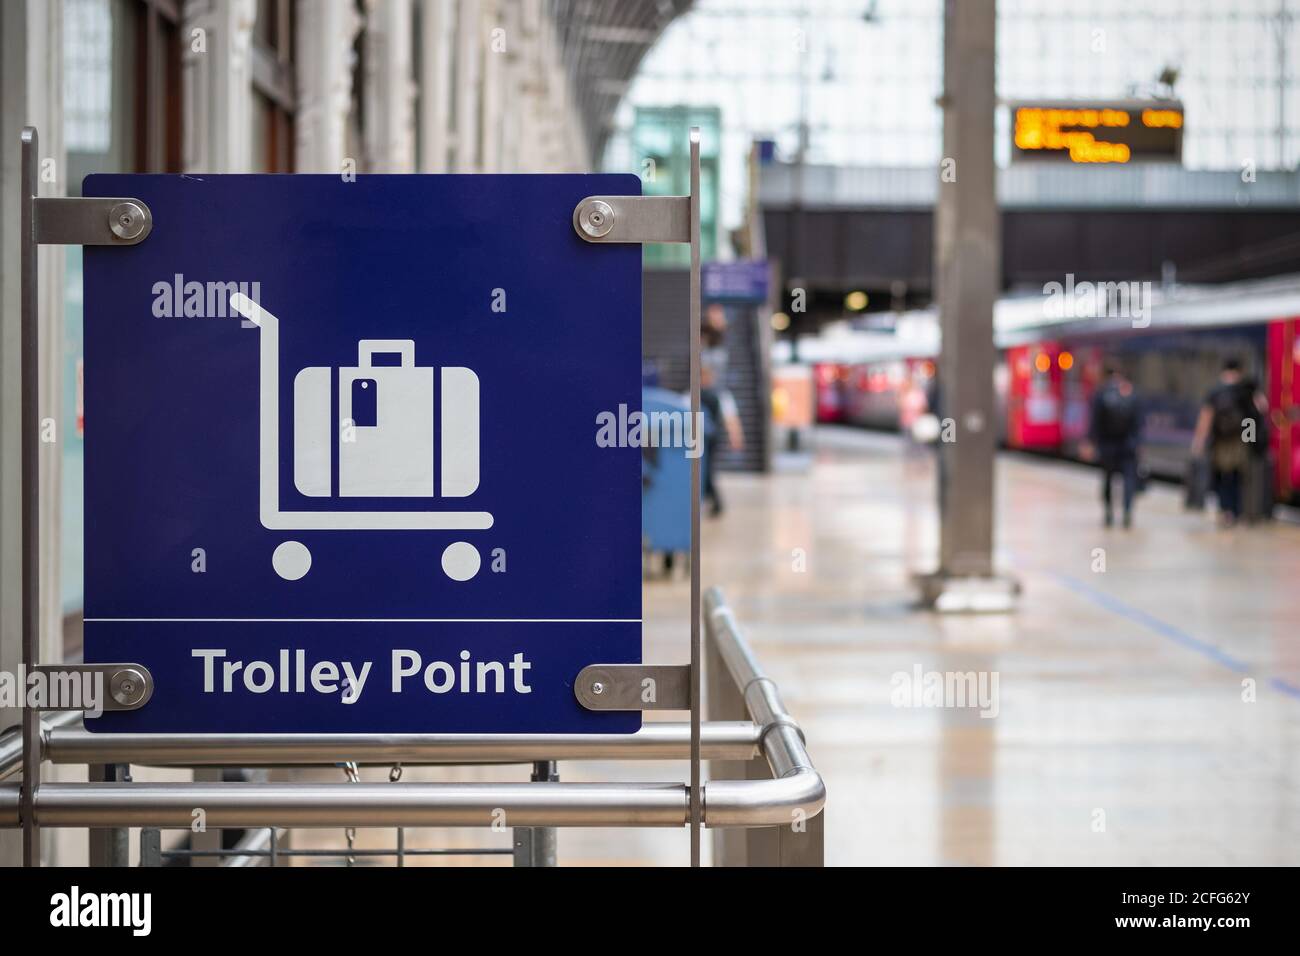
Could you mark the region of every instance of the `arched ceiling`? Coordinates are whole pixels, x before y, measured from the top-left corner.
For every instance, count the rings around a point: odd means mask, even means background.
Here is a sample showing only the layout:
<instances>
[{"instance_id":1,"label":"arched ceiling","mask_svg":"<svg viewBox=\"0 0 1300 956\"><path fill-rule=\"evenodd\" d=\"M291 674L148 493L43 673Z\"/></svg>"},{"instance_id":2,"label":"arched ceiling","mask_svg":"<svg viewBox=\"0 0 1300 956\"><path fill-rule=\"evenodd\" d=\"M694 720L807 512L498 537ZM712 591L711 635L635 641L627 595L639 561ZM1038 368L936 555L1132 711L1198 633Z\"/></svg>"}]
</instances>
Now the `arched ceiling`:
<instances>
[{"instance_id":1,"label":"arched ceiling","mask_svg":"<svg viewBox=\"0 0 1300 956\"><path fill-rule=\"evenodd\" d=\"M598 162L611 131L615 112L644 55L673 20L691 7L693 0L548 0L550 15L556 29L562 60L566 65L576 104L582 116L587 140L593 161Z\"/></svg>"}]
</instances>

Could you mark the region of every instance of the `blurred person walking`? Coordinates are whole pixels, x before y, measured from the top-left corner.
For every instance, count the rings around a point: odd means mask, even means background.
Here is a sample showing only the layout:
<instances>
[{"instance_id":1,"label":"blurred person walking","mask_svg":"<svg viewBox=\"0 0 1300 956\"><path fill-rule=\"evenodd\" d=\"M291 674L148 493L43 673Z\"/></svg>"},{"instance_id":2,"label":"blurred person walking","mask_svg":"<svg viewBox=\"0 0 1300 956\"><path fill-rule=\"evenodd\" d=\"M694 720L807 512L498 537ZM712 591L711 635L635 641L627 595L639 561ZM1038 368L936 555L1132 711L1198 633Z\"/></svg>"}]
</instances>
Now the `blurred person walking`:
<instances>
[{"instance_id":1,"label":"blurred person walking","mask_svg":"<svg viewBox=\"0 0 1300 956\"><path fill-rule=\"evenodd\" d=\"M1142 422L1141 405L1132 383L1116 366L1108 366L1105 371L1105 378L1092 400L1089 439L1091 447L1089 456L1096 459L1102 471L1102 494L1105 527L1113 527L1114 517L1112 491L1113 479L1118 473L1122 482L1123 527L1131 528L1133 518L1133 503L1138 490L1138 467Z\"/></svg>"},{"instance_id":2,"label":"blurred person walking","mask_svg":"<svg viewBox=\"0 0 1300 956\"><path fill-rule=\"evenodd\" d=\"M1207 394L1198 417L1192 445L1192 454L1208 456L1212 479L1219 505L1219 524L1224 527L1234 526L1242 516L1243 484L1251 462L1251 448L1256 445L1266 421L1267 402L1254 383L1243 378L1240 361L1231 358L1224 362L1218 382Z\"/></svg>"},{"instance_id":3,"label":"blurred person walking","mask_svg":"<svg viewBox=\"0 0 1300 956\"><path fill-rule=\"evenodd\" d=\"M729 391L718 384L720 376L717 367L711 363L701 363L701 407L703 418L704 455L701 468L702 495L710 507L710 516L715 517L722 515L724 504L716 483L717 457L722 450L729 448L739 450L743 448L743 433L735 400Z\"/></svg>"},{"instance_id":4,"label":"blurred person walking","mask_svg":"<svg viewBox=\"0 0 1300 956\"><path fill-rule=\"evenodd\" d=\"M734 397L724 384L730 357L727 346L727 316L722 304L712 303L706 308L701 324L701 407L703 422L704 455L701 472L701 495L710 506L709 515L715 518L723 513L723 501L716 482L717 460L719 452L728 448L739 450L743 448L743 434Z\"/></svg>"}]
</instances>

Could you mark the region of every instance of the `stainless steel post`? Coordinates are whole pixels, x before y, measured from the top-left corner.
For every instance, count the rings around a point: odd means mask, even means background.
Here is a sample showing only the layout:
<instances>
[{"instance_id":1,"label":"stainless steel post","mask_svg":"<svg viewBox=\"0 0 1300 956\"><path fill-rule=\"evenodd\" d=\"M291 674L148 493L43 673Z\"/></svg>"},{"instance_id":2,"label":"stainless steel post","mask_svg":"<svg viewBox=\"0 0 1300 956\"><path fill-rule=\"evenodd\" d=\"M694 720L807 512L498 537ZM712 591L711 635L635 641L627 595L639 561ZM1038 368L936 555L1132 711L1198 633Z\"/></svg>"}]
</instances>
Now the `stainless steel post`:
<instances>
[{"instance_id":1,"label":"stainless steel post","mask_svg":"<svg viewBox=\"0 0 1300 956\"><path fill-rule=\"evenodd\" d=\"M514 827L513 832L513 865L517 867L553 867L557 865L557 830L553 827Z\"/></svg>"},{"instance_id":2,"label":"stainless steel post","mask_svg":"<svg viewBox=\"0 0 1300 956\"><path fill-rule=\"evenodd\" d=\"M717 720L729 714L747 716L748 712L742 685L732 676L721 650L720 642L724 636L712 613L725 606L720 590L710 589L705 598L707 664L706 673L709 691L709 717ZM770 827L748 827L744 828L713 828L713 865L720 867L743 867L751 865L777 866L776 840ZM710 780L758 780L770 778L771 771L762 755L756 754L745 761L710 761Z\"/></svg>"},{"instance_id":3,"label":"stainless steel post","mask_svg":"<svg viewBox=\"0 0 1300 956\"><path fill-rule=\"evenodd\" d=\"M90 867L129 867L129 830L121 827L89 828L88 835L88 856ZM88 769L88 778L91 782L112 783L121 783L129 781L129 767L125 763L91 764Z\"/></svg>"},{"instance_id":4,"label":"stainless steel post","mask_svg":"<svg viewBox=\"0 0 1300 956\"><path fill-rule=\"evenodd\" d=\"M161 830L155 827L145 827L140 830L140 866L143 868L162 867L161 837Z\"/></svg>"},{"instance_id":5,"label":"stainless steel post","mask_svg":"<svg viewBox=\"0 0 1300 956\"><path fill-rule=\"evenodd\" d=\"M703 822L701 755L702 679L701 629L701 455L691 459L691 647L690 652L691 680L690 854L692 867L701 865L701 829ZM696 127L690 131L690 380L692 428L697 440L703 442L701 415L700 297L701 291L700 129Z\"/></svg>"},{"instance_id":6,"label":"stainless steel post","mask_svg":"<svg viewBox=\"0 0 1300 956\"><path fill-rule=\"evenodd\" d=\"M733 713L742 706L760 727L761 747L766 758L719 766L728 779L710 781L707 791L706 816L711 827L744 819L747 829L715 832L715 866L819 866L823 864L824 826L821 814L826 789L805 751L802 731L786 711L774 682L764 674L744 639L718 588L706 594L704 614L710 649L710 689L723 713ZM772 789L789 787L789 798L761 815L742 812L734 818L721 804L729 786L743 793L745 785ZM730 784L733 774L747 783Z\"/></svg>"},{"instance_id":7,"label":"stainless steel post","mask_svg":"<svg viewBox=\"0 0 1300 956\"><path fill-rule=\"evenodd\" d=\"M20 342L21 393L20 406L21 438L21 489L22 611L21 638L24 675L39 664L39 397L38 384L39 350L37 298L37 253L34 208L37 191L38 136L35 128L27 127L21 133L20 222L21 325ZM41 865L40 837L34 811L35 797L40 784L41 755L39 714L33 707L22 707L23 746L23 859L26 866Z\"/></svg>"},{"instance_id":8,"label":"stainless steel post","mask_svg":"<svg viewBox=\"0 0 1300 956\"><path fill-rule=\"evenodd\" d=\"M206 854L213 854L224 847L224 834L222 829L209 825L205 815L203 824L195 830L193 821L190 825L190 848L197 851L202 851ZM203 767L194 769L193 776L195 782L221 782L225 777L224 770L219 767ZM218 867L222 864L220 857L213 855L198 855L187 860L189 867Z\"/></svg>"},{"instance_id":9,"label":"stainless steel post","mask_svg":"<svg viewBox=\"0 0 1300 956\"><path fill-rule=\"evenodd\" d=\"M533 827L530 831L533 846L532 855L532 865L540 867L553 867L557 866L558 832L555 827ZM557 763L552 760L535 761L530 779L535 783L544 782L556 783L560 780Z\"/></svg>"},{"instance_id":10,"label":"stainless steel post","mask_svg":"<svg viewBox=\"0 0 1300 956\"><path fill-rule=\"evenodd\" d=\"M553 867L557 865L557 831L552 827L514 827L512 837L514 852L513 859L515 867ZM531 777L532 782L558 782L559 776L555 761L536 761L533 766Z\"/></svg>"},{"instance_id":11,"label":"stainless steel post","mask_svg":"<svg viewBox=\"0 0 1300 956\"><path fill-rule=\"evenodd\" d=\"M819 813L787 826L774 828L777 834L777 849L778 865L782 867L824 867L824 829L825 817L824 813Z\"/></svg>"},{"instance_id":12,"label":"stainless steel post","mask_svg":"<svg viewBox=\"0 0 1300 956\"><path fill-rule=\"evenodd\" d=\"M717 629L710 624L705 629L705 677L707 684L707 715L711 721L737 719L747 716L745 701L740 689L732 678L719 648ZM712 862L714 866L732 867L746 866L749 840L762 831L756 829L712 828ZM709 785L718 780L760 779L770 774L761 755L757 751L746 759L710 759L709 764ZM711 589L706 598L706 606L712 608L721 602L721 596Z\"/></svg>"}]
</instances>

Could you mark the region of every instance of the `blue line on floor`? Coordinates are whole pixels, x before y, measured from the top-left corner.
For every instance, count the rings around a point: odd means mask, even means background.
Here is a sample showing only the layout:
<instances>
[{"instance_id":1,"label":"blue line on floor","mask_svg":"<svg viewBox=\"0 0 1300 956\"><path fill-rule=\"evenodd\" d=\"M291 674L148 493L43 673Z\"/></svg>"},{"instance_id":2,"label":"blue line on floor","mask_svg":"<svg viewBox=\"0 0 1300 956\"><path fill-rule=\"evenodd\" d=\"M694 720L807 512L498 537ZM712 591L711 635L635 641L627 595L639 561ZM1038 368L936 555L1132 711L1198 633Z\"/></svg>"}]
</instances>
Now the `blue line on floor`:
<instances>
[{"instance_id":1,"label":"blue line on floor","mask_svg":"<svg viewBox=\"0 0 1300 956\"><path fill-rule=\"evenodd\" d=\"M1283 693L1300 700L1300 687L1297 686L1281 678L1274 678L1270 680L1271 685Z\"/></svg>"},{"instance_id":2,"label":"blue line on floor","mask_svg":"<svg viewBox=\"0 0 1300 956\"><path fill-rule=\"evenodd\" d=\"M1090 600L1099 606L1167 638L1186 648L1197 652L1237 673L1247 674L1253 669L1248 664L1231 656L1214 645L1190 635L1176 626L1122 601L1072 576L1054 571L1045 572L1070 590ZM1277 690L1289 696L1300 699L1300 688L1282 678L1274 677L1269 679L1269 684Z\"/></svg>"}]
</instances>

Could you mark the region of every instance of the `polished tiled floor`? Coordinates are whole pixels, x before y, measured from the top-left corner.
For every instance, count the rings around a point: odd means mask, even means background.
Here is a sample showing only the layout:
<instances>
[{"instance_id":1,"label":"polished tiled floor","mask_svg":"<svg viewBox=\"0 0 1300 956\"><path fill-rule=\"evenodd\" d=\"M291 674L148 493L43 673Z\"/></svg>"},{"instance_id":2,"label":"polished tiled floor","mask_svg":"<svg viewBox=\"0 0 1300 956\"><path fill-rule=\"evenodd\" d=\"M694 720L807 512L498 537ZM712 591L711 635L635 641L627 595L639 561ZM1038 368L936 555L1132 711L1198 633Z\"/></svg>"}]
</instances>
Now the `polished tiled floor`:
<instances>
[{"instance_id":1,"label":"polished tiled floor","mask_svg":"<svg viewBox=\"0 0 1300 956\"><path fill-rule=\"evenodd\" d=\"M704 581L722 586L757 654L806 732L813 758L828 785L826 857L829 864L1297 864L1300 858L1300 527L1285 524L1219 532L1208 516L1183 513L1177 489L1157 485L1141 498L1134 531L1101 528L1095 474L1086 468L1007 455L999 459L998 525L1001 567L1024 585L1018 611L1007 615L943 617L915 610L911 574L933 565L937 538L933 467L925 453L906 453L894 438L841 429L822 429L811 456L785 460L772 476L725 476L728 513L705 526ZM562 863L683 863L688 849L684 831L561 831ZM904 708L891 705L892 677L914 670L998 674L997 715L986 719L970 708ZM647 661L685 659L687 585L680 577L646 584ZM684 764L561 764L565 780L684 779ZM412 830L410 845L506 845L504 834ZM523 767L407 772L432 779L523 779ZM361 844L391 844L392 832L361 832ZM1254 702L1243 701L1243 681L1253 681ZM322 833L311 840L338 845L337 834Z\"/></svg>"}]
</instances>

